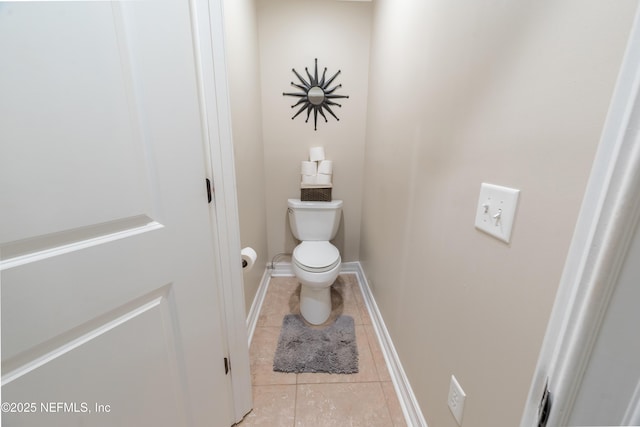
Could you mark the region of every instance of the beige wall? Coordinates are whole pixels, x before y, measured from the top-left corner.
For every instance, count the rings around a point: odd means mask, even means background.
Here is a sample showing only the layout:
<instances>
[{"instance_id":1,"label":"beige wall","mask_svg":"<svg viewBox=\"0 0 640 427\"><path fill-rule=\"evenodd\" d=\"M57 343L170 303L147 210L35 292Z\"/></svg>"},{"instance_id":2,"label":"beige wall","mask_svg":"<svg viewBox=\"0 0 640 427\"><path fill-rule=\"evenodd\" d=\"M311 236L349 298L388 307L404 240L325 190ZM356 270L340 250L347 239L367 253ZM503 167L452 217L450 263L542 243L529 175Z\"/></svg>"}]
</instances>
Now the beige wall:
<instances>
[{"instance_id":1,"label":"beige wall","mask_svg":"<svg viewBox=\"0 0 640 427\"><path fill-rule=\"evenodd\" d=\"M372 3L301 0L227 0L225 14L242 244L258 249L262 265L277 253L290 252L295 244L287 223L286 198L299 197L299 164L311 146L322 145L335 164L334 198L345 200L344 219L337 241L345 261L361 260L379 306L429 426L456 427L446 405L450 374L455 374L467 394L464 427L516 426L519 421L628 34L637 1L551 0L520 2L421 0L377 0ZM336 112L342 121L319 122L317 131L300 117L291 121L293 98L281 96L295 79L291 67L301 72L316 59L332 73L341 68L342 93L351 95ZM473 220L481 181L522 189L511 245L504 244L474 229ZM253 298L262 268L245 275L247 308Z\"/></svg>"},{"instance_id":2,"label":"beige wall","mask_svg":"<svg viewBox=\"0 0 640 427\"><path fill-rule=\"evenodd\" d=\"M335 242L345 262L359 260L360 227L366 108L368 83L369 45L371 3L360 3L308 0L257 0L260 48L263 125L267 205L268 257L285 252L291 253L296 244L287 222L287 198L300 198L300 162L307 159L309 147L324 146L327 158L334 161L333 198L344 200L343 220ZM291 121L294 111L291 107L297 99L282 96L282 92L296 92L289 82L298 80L290 69L295 69L304 76L304 66L313 71L314 58L318 58L319 70L328 67L327 77L339 69L343 72L334 82L344 85L337 93L349 95L349 99L339 101L344 107L333 109L341 121L328 117L329 122L319 119L318 130L314 131L312 121L305 123L303 114Z\"/></svg>"},{"instance_id":3,"label":"beige wall","mask_svg":"<svg viewBox=\"0 0 640 427\"><path fill-rule=\"evenodd\" d=\"M450 374L455 374L467 394L463 426L468 427L518 426L519 422L621 59L637 1L566 0L453 2L446 0L375 0L374 5L366 142L360 257L377 301L429 426L450 427L457 426L446 405ZM474 229L473 222L481 181L522 189L511 244L507 245Z\"/></svg>"},{"instance_id":4,"label":"beige wall","mask_svg":"<svg viewBox=\"0 0 640 427\"><path fill-rule=\"evenodd\" d=\"M262 116L260 99L259 62L257 31L257 23L254 0L226 0L224 4L225 38L232 121L240 230L242 247L251 246L257 251L258 259L253 269L244 273L245 300L247 311L251 306L261 279L267 259L266 207L264 157L261 120Z\"/></svg>"}]
</instances>

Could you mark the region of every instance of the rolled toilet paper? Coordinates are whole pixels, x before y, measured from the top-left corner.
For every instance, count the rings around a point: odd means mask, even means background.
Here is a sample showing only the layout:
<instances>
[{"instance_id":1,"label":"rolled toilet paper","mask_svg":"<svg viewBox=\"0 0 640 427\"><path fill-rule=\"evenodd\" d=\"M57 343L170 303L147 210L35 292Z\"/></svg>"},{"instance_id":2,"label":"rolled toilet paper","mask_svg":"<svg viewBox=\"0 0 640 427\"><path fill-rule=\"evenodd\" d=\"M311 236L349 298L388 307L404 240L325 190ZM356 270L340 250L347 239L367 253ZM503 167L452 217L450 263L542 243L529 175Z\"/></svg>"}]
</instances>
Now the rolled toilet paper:
<instances>
[{"instance_id":1,"label":"rolled toilet paper","mask_svg":"<svg viewBox=\"0 0 640 427\"><path fill-rule=\"evenodd\" d=\"M318 162L317 169L317 173L320 174L326 174L331 175L333 172L333 162L330 160L325 160Z\"/></svg>"},{"instance_id":2,"label":"rolled toilet paper","mask_svg":"<svg viewBox=\"0 0 640 427\"><path fill-rule=\"evenodd\" d=\"M301 164L301 174L303 175L307 175L312 176L317 174L317 169L318 163L314 161L302 161Z\"/></svg>"},{"instance_id":3,"label":"rolled toilet paper","mask_svg":"<svg viewBox=\"0 0 640 427\"><path fill-rule=\"evenodd\" d=\"M241 256L243 261L242 263L243 269L247 271L251 269L255 263L257 259L257 254L253 248L249 247L246 247L241 250Z\"/></svg>"},{"instance_id":4,"label":"rolled toilet paper","mask_svg":"<svg viewBox=\"0 0 640 427\"><path fill-rule=\"evenodd\" d=\"M327 185L331 184L332 180L332 175L330 174L319 174L315 176L316 180L316 184L319 185Z\"/></svg>"},{"instance_id":5,"label":"rolled toilet paper","mask_svg":"<svg viewBox=\"0 0 640 427\"><path fill-rule=\"evenodd\" d=\"M301 183L305 185L316 185L317 183L317 176L315 175L302 175L302 179Z\"/></svg>"},{"instance_id":6,"label":"rolled toilet paper","mask_svg":"<svg viewBox=\"0 0 640 427\"><path fill-rule=\"evenodd\" d=\"M311 147L309 151L309 160L312 161L320 161L325 160L325 156L324 149L323 147Z\"/></svg>"}]
</instances>

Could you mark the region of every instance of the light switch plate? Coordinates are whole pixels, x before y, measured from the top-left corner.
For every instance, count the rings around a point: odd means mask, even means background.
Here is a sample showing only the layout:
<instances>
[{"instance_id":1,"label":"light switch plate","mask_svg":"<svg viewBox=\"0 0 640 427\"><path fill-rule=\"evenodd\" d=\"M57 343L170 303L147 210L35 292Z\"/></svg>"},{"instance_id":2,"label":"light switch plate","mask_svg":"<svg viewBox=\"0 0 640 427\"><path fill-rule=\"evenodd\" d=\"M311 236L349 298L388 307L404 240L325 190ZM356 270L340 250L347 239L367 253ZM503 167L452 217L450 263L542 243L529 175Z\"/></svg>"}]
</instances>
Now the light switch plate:
<instances>
[{"instance_id":1,"label":"light switch plate","mask_svg":"<svg viewBox=\"0 0 640 427\"><path fill-rule=\"evenodd\" d=\"M475 221L475 227L482 231L491 235L506 243L510 242L512 230L518 202L520 190L486 183L482 183L481 186Z\"/></svg>"}]
</instances>

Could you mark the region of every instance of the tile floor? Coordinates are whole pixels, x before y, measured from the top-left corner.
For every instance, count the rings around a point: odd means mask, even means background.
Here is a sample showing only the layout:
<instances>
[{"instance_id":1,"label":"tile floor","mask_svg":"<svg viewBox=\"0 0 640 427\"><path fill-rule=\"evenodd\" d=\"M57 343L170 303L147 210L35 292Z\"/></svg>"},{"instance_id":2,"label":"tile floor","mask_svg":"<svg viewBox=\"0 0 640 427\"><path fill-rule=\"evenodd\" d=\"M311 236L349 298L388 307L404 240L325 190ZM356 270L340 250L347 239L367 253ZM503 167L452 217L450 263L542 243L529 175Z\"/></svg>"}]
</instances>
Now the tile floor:
<instances>
[{"instance_id":1,"label":"tile floor","mask_svg":"<svg viewBox=\"0 0 640 427\"><path fill-rule=\"evenodd\" d=\"M299 285L294 277L272 277L259 317L250 349L254 409L237 425L243 427L255 426L268 427L313 427L346 426L389 427L406 426L404 418L357 280L355 274L341 274L332 288L332 313L327 324L342 314L354 317L359 357L359 370L358 374L294 373L273 372L273 360L283 318L286 314L293 313L299 314Z\"/></svg>"}]
</instances>

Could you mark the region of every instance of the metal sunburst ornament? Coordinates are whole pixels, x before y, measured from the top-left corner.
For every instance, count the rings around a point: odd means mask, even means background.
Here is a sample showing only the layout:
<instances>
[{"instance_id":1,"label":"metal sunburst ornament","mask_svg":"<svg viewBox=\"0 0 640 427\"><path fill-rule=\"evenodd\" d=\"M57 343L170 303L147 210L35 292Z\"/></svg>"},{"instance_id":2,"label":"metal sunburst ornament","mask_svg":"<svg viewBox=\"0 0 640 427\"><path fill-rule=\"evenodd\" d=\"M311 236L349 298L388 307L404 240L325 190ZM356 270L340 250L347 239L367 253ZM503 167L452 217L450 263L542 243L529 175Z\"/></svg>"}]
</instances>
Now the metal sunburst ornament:
<instances>
[{"instance_id":1,"label":"metal sunburst ornament","mask_svg":"<svg viewBox=\"0 0 640 427\"><path fill-rule=\"evenodd\" d=\"M300 98L291 108L302 105L292 118L292 120L304 111L307 110L307 117L305 122L308 122L312 110L314 114L314 130L317 130L317 123L318 113L328 122L327 118L323 110L329 112L335 119L339 121L339 119L329 106L343 106L331 100L350 97L346 95L337 95L333 93L342 86L341 83L329 89L330 85L341 72L339 69L329 80L324 79L328 68L324 68L321 79L318 79L318 66L316 57L314 76L310 74L307 67L304 68L308 77L308 81L303 78L294 68L292 70L302 84L291 83L291 85L297 87L302 92L292 93L283 93L284 96L291 96Z\"/></svg>"}]
</instances>

